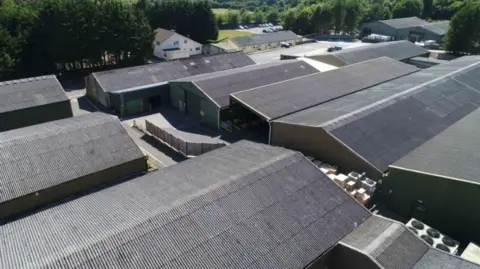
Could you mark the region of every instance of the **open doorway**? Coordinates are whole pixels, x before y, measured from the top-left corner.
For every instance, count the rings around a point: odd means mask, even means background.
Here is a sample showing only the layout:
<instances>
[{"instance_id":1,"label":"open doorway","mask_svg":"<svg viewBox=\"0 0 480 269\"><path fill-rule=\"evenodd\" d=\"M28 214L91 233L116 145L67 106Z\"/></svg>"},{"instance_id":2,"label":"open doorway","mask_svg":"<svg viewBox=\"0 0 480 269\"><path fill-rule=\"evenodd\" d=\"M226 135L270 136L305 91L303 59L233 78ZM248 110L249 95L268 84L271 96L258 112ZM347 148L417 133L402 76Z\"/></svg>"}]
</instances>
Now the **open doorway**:
<instances>
[{"instance_id":1,"label":"open doorway","mask_svg":"<svg viewBox=\"0 0 480 269\"><path fill-rule=\"evenodd\" d=\"M220 125L222 134L225 138L223 139L231 142L238 140L245 139L257 142L268 143L270 127L268 122L240 104L238 103L234 103L229 107L221 110L220 115Z\"/></svg>"},{"instance_id":2,"label":"open doorway","mask_svg":"<svg viewBox=\"0 0 480 269\"><path fill-rule=\"evenodd\" d=\"M162 105L162 97L159 95L155 95L157 96L152 96L148 98L148 99L150 106L150 110L158 110Z\"/></svg>"}]
</instances>

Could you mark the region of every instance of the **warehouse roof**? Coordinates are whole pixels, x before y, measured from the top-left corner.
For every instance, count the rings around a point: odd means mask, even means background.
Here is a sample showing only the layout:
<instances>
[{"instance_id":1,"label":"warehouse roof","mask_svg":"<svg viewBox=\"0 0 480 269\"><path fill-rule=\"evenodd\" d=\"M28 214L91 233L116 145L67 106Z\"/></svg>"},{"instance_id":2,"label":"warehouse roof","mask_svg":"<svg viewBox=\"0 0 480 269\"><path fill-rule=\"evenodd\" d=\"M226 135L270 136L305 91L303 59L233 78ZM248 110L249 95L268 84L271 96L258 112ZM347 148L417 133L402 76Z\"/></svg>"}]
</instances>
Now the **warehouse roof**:
<instances>
[{"instance_id":1,"label":"warehouse roof","mask_svg":"<svg viewBox=\"0 0 480 269\"><path fill-rule=\"evenodd\" d=\"M389 166L412 150L419 146L480 106L480 84L477 79L480 73L480 61L465 67L445 76L437 78L424 84L418 85L402 93L366 107L329 123L323 127L358 154L382 171L387 170Z\"/></svg>"},{"instance_id":2,"label":"warehouse roof","mask_svg":"<svg viewBox=\"0 0 480 269\"><path fill-rule=\"evenodd\" d=\"M304 61L294 60L287 60L267 64L255 65L237 69L196 76L181 80L184 81L192 81L196 85L220 107L224 107L229 105L229 98L230 94L241 91L267 85L273 83L278 82L319 72L313 67Z\"/></svg>"},{"instance_id":3,"label":"warehouse roof","mask_svg":"<svg viewBox=\"0 0 480 269\"><path fill-rule=\"evenodd\" d=\"M125 131L119 121L115 117L100 113L93 113L82 116L59 120L0 133L0 184L1 188L0 203L8 201L76 179L130 161L144 157L142 153Z\"/></svg>"},{"instance_id":4,"label":"warehouse roof","mask_svg":"<svg viewBox=\"0 0 480 269\"><path fill-rule=\"evenodd\" d=\"M381 20L379 21L391 27L398 29L420 26L427 24L429 23L417 17L408 17L406 18L401 18L386 20Z\"/></svg>"},{"instance_id":5,"label":"warehouse roof","mask_svg":"<svg viewBox=\"0 0 480 269\"><path fill-rule=\"evenodd\" d=\"M229 39L238 46L250 46L271 43L280 42L284 41L297 40L302 38L293 32L288 30L289 31L282 31L270 33L252 35L250 36L243 36L233 37Z\"/></svg>"},{"instance_id":6,"label":"warehouse roof","mask_svg":"<svg viewBox=\"0 0 480 269\"><path fill-rule=\"evenodd\" d=\"M419 56L429 54L429 51L406 40L401 41L385 42L371 45L367 46L363 46L342 50L332 54L336 57L347 64L351 64L360 62L384 56L397 60L405 60L410 58Z\"/></svg>"},{"instance_id":7,"label":"warehouse roof","mask_svg":"<svg viewBox=\"0 0 480 269\"><path fill-rule=\"evenodd\" d=\"M480 61L480 57L476 56L465 56L455 60L437 65L406 76L401 77L375 86L322 104L278 119L276 121L293 124L315 126L327 126L333 123L352 116L356 111L385 99L413 88L417 86L428 82L440 77L453 73L459 69L467 67Z\"/></svg>"},{"instance_id":8,"label":"warehouse roof","mask_svg":"<svg viewBox=\"0 0 480 269\"><path fill-rule=\"evenodd\" d=\"M439 22L430 23L420 26L428 31L429 31L439 35L446 35L446 34L448 31L450 23L450 21L441 21Z\"/></svg>"},{"instance_id":9,"label":"warehouse roof","mask_svg":"<svg viewBox=\"0 0 480 269\"><path fill-rule=\"evenodd\" d=\"M478 269L480 266L469 262L458 257L436 249L432 248L408 229L402 224L373 214L371 217L343 239L341 243L362 252L375 260L385 269L436 269L440 268L447 269L461 268L470 269Z\"/></svg>"},{"instance_id":10,"label":"warehouse roof","mask_svg":"<svg viewBox=\"0 0 480 269\"><path fill-rule=\"evenodd\" d=\"M433 174L451 178L480 183L479 175L480 169L479 165L480 161L478 154L480 147L478 140L480 133L478 126L480 125L480 110L477 109L442 132L408 154L394 164L393 167L398 167L402 169L408 169L424 173Z\"/></svg>"},{"instance_id":11,"label":"warehouse roof","mask_svg":"<svg viewBox=\"0 0 480 269\"><path fill-rule=\"evenodd\" d=\"M303 268L369 217L370 213L330 180L298 152L251 142L241 141L158 171L56 206L7 224L0 226L2 257L0 264L2 268L72 268L76 267L105 268Z\"/></svg>"},{"instance_id":12,"label":"warehouse roof","mask_svg":"<svg viewBox=\"0 0 480 269\"><path fill-rule=\"evenodd\" d=\"M355 64L322 73L310 75L287 81L232 94L232 97L264 117L269 120L277 118L341 97L408 74L418 71L418 68L384 57L375 59Z\"/></svg>"},{"instance_id":13,"label":"warehouse roof","mask_svg":"<svg viewBox=\"0 0 480 269\"><path fill-rule=\"evenodd\" d=\"M67 97L62 86L54 75L50 75L48 76L35 77L16 80L0 82L0 113L8 112L27 108L46 105L59 102L68 101Z\"/></svg>"},{"instance_id":14,"label":"warehouse roof","mask_svg":"<svg viewBox=\"0 0 480 269\"><path fill-rule=\"evenodd\" d=\"M93 75L102 87L104 91L111 92L120 91L128 89L162 83L166 83L171 80L200 74L214 72L256 64L247 55L242 52L235 52L208 56L196 57L139 66L112 70L94 73Z\"/></svg>"}]
</instances>

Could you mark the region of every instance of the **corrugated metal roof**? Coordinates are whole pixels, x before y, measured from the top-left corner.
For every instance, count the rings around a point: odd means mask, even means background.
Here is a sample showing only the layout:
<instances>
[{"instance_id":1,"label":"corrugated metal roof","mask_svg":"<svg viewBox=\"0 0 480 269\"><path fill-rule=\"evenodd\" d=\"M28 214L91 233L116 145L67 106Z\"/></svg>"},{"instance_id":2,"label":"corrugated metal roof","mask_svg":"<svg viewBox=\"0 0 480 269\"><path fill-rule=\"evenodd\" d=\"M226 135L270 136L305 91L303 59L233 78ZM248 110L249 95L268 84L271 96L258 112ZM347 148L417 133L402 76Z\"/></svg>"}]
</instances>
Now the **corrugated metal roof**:
<instances>
[{"instance_id":1,"label":"corrugated metal roof","mask_svg":"<svg viewBox=\"0 0 480 269\"><path fill-rule=\"evenodd\" d=\"M420 26L423 28L438 35L446 35L447 31L448 32L450 21L441 21L439 22L430 23Z\"/></svg>"},{"instance_id":2,"label":"corrugated metal roof","mask_svg":"<svg viewBox=\"0 0 480 269\"><path fill-rule=\"evenodd\" d=\"M48 75L50 76L35 77L9 81L0 82L0 113L18 110L33 107L46 105L59 102L67 101L68 99L62 87L54 75Z\"/></svg>"},{"instance_id":3,"label":"corrugated metal roof","mask_svg":"<svg viewBox=\"0 0 480 269\"><path fill-rule=\"evenodd\" d=\"M370 213L330 180L299 153L284 149L246 141L242 141L183 162L83 197L56 206L7 224L0 226L1 267L6 268L143 268L303 268L369 217Z\"/></svg>"},{"instance_id":4,"label":"corrugated metal roof","mask_svg":"<svg viewBox=\"0 0 480 269\"><path fill-rule=\"evenodd\" d=\"M419 56L424 55L429 53L429 51L406 40L401 41L385 42L371 45L367 46L362 46L344 50L333 53L335 56L347 64L351 64L377 58L384 56L397 60L405 60L410 58Z\"/></svg>"},{"instance_id":5,"label":"corrugated metal roof","mask_svg":"<svg viewBox=\"0 0 480 269\"><path fill-rule=\"evenodd\" d=\"M344 119L354 116L356 112L367 106L374 105L378 102L396 95L422 84L433 80L439 77L447 75L454 72L459 69L463 68L480 61L480 56L465 56L455 60L437 65L406 76L401 77L349 95L322 104L278 119L276 121L293 124L315 126L328 126Z\"/></svg>"},{"instance_id":6,"label":"corrugated metal roof","mask_svg":"<svg viewBox=\"0 0 480 269\"><path fill-rule=\"evenodd\" d=\"M118 69L94 73L95 77L105 91L112 92L159 83L195 75L231 69L255 64L254 61L242 52L235 52L210 56L196 57L178 60L145 65L127 68Z\"/></svg>"},{"instance_id":7,"label":"corrugated metal roof","mask_svg":"<svg viewBox=\"0 0 480 269\"><path fill-rule=\"evenodd\" d=\"M220 72L192 77L192 81L207 95L215 101L221 107L229 106L230 101L230 94L245 90L267 85L273 83L312 74L319 72L307 63L303 61L293 60L289 60L259 65L250 66L234 70L229 70L224 72Z\"/></svg>"},{"instance_id":8,"label":"corrugated metal roof","mask_svg":"<svg viewBox=\"0 0 480 269\"><path fill-rule=\"evenodd\" d=\"M384 269L438 269L440 268L451 269L455 268L476 269L480 268L480 266L469 262L460 258L432 248L425 242L410 231L402 224L373 214L372 216L351 233L341 240L342 244L352 247L368 255L382 265Z\"/></svg>"},{"instance_id":9,"label":"corrugated metal roof","mask_svg":"<svg viewBox=\"0 0 480 269\"><path fill-rule=\"evenodd\" d=\"M419 146L468 114L480 106L480 62L476 62L473 66L469 66L445 77L440 77L423 85L417 86L402 93L362 109L328 124L324 128L337 138L380 170L385 171L392 164Z\"/></svg>"},{"instance_id":10,"label":"corrugated metal roof","mask_svg":"<svg viewBox=\"0 0 480 269\"><path fill-rule=\"evenodd\" d=\"M292 31L279 31L279 32L260 34L248 36L243 36L233 37L229 39L238 46L250 46L264 44L294 40L298 40L302 38L298 36Z\"/></svg>"},{"instance_id":11,"label":"corrugated metal roof","mask_svg":"<svg viewBox=\"0 0 480 269\"><path fill-rule=\"evenodd\" d=\"M401 18L386 20L380 20L380 22L397 29L408 28L410 27L421 26L429 23L417 17L408 17L406 18Z\"/></svg>"},{"instance_id":12,"label":"corrugated metal roof","mask_svg":"<svg viewBox=\"0 0 480 269\"><path fill-rule=\"evenodd\" d=\"M0 203L15 199L35 192L119 165L126 162L142 158L143 154L126 132L117 118L101 113L94 113L86 115L60 120L13 130L0 133L0 198Z\"/></svg>"},{"instance_id":13,"label":"corrugated metal roof","mask_svg":"<svg viewBox=\"0 0 480 269\"><path fill-rule=\"evenodd\" d=\"M480 183L479 175L480 169L479 165L480 159L478 152L480 152L480 146L478 142L478 137L480 137L480 131L478 127L480 124L480 110L478 109L457 122L433 138L411 152L392 165L396 167L411 169L416 171L434 174L441 176L451 177L472 182Z\"/></svg>"},{"instance_id":14,"label":"corrugated metal roof","mask_svg":"<svg viewBox=\"0 0 480 269\"><path fill-rule=\"evenodd\" d=\"M267 86L232 94L233 98L245 104L268 119L273 119L303 110L308 108L373 86L420 70L418 68L384 57L375 59L355 64L329 71L286 81L281 83L272 84Z\"/></svg>"}]
</instances>

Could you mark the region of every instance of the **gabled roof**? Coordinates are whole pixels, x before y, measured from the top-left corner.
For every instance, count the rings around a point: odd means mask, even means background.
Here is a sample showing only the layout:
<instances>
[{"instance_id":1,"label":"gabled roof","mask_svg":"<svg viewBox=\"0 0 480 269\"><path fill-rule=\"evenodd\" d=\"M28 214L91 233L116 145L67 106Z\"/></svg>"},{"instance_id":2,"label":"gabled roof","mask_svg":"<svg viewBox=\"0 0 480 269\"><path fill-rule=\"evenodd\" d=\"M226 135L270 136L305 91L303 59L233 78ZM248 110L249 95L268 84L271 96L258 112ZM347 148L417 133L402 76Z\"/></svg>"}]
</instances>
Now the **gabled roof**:
<instances>
[{"instance_id":1,"label":"gabled roof","mask_svg":"<svg viewBox=\"0 0 480 269\"><path fill-rule=\"evenodd\" d=\"M246 141L242 141L146 175L56 206L7 224L0 226L2 257L0 264L2 268L73 268L78 267L95 268L303 268L335 244L370 216L369 212L335 184L299 153L281 148Z\"/></svg>"},{"instance_id":2,"label":"gabled roof","mask_svg":"<svg viewBox=\"0 0 480 269\"><path fill-rule=\"evenodd\" d=\"M104 91L113 92L144 87L148 87L154 85L166 84L168 81L195 75L231 69L255 64L254 61L242 52L235 52L233 53L227 53L210 56L195 57L184 59L132 67L93 73L94 78L98 81Z\"/></svg>"},{"instance_id":3,"label":"gabled roof","mask_svg":"<svg viewBox=\"0 0 480 269\"><path fill-rule=\"evenodd\" d=\"M381 20L379 21L393 28L398 29L420 26L427 24L429 23L417 17L407 17L405 18L401 18L386 20Z\"/></svg>"},{"instance_id":4,"label":"gabled roof","mask_svg":"<svg viewBox=\"0 0 480 269\"><path fill-rule=\"evenodd\" d=\"M436 249L431 247L413 233L403 224L373 214L368 220L363 223L356 229L342 240L341 244L348 246L375 260L385 269L452 269L456 268L469 269L478 269L480 266L472 263L461 258Z\"/></svg>"},{"instance_id":5,"label":"gabled roof","mask_svg":"<svg viewBox=\"0 0 480 269\"><path fill-rule=\"evenodd\" d=\"M479 174L480 170L479 164L480 160L479 151L480 153L480 146L478 140L480 133L478 126L480 126L480 110L477 109L442 132L391 165L396 168L413 170L422 173L430 174L472 182L480 184Z\"/></svg>"},{"instance_id":6,"label":"gabled roof","mask_svg":"<svg viewBox=\"0 0 480 269\"><path fill-rule=\"evenodd\" d=\"M220 107L228 106L230 102L229 98L230 94L245 90L254 88L311 74L319 72L307 63L297 60L286 60L271 63L249 66L242 68L207 74L181 79L183 81L191 81L203 92L213 100Z\"/></svg>"},{"instance_id":7,"label":"gabled roof","mask_svg":"<svg viewBox=\"0 0 480 269\"><path fill-rule=\"evenodd\" d=\"M359 63L360 62L385 56L399 61L408 59L410 58L424 55L429 54L429 51L406 40L402 40L402 41L384 42L381 43L347 49L333 53L333 55L341 60L347 64Z\"/></svg>"},{"instance_id":8,"label":"gabled roof","mask_svg":"<svg viewBox=\"0 0 480 269\"><path fill-rule=\"evenodd\" d=\"M270 43L302 39L291 31L279 31L279 32L260 34L249 36L245 36L233 37L229 39L238 46L250 46Z\"/></svg>"},{"instance_id":9,"label":"gabled roof","mask_svg":"<svg viewBox=\"0 0 480 269\"><path fill-rule=\"evenodd\" d=\"M119 121L115 117L101 113L93 113L81 116L59 120L0 133L0 185L1 189L0 203L16 199L25 195L33 193L91 174L137 159L143 158L143 154L123 128Z\"/></svg>"},{"instance_id":10,"label":"gabled roof","mask_svg":"<svg viewBox=\"0 0 480 269\"><path fill-rule=\"evenodd\" d=\"M408 74L418 71L418 68L384 57L355 64L329 71L286 81L232 94L232 98L253 110L258 114L269 120L277 118L306 109L313 106L338 98Z\"/></svg>"},{"instance_id":11,"label":"gabled roof","mask_svg":"<svg viewBox=\"0 0 480 269\"><path fill-rule=\"evenodd\" d=\"M158 28L154 31L155 35L155 41L160 43L166 40L170 37L174 35L175 33L174 31L170 31L162 28Z\"/></svg>"},{"instance_id":12,"label":"gabled roof","mask_svg":"<svg viewBox=\"0 0 480 269\"><path fill-rule=\"evenodd\" d=\"M448 31L450 23L450 21L442 21L438 22L430 23L420 26L423 28L438 35L446 35L446 34Z\"/></svg>"},{"instance_id":13,"label":"gabled roof","mask_svg":"<svg viewBox=\"0 0 480 269\"><path fill-rule=\"evenodd\" d=\"M46 105L59 102L68 101L68 99L62 87L54 75L50 75L48 76L35 77L16 80L0 82L0 113L8 112L27 108Z\"/></svg>"}]
</instances>

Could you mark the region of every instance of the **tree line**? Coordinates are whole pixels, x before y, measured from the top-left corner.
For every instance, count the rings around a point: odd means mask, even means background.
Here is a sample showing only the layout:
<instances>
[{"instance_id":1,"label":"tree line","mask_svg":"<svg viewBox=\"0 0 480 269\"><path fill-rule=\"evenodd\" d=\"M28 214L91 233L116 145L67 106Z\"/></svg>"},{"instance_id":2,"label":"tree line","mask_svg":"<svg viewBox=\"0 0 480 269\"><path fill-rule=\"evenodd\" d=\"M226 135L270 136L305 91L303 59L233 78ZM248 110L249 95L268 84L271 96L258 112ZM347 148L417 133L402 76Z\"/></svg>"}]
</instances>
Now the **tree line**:
<instances>
[{"instance_id":1,"label":"tree line","mask_svg":"<svg viewBox=\"0 0 480 269\"><path fill-rule=\"evenodd\" d=\"M281 14L279 10L275 8L271 7L272 8L259 9L254 10L256 11L240 10L230 10L225 13L221 14L216 14L216 21L219 28L235 28L241 25L259 24L269 22L276 23L281 20Z\"/></svg>"},{"instance_id":2,"label":"tree line","mask_svg":"<svg viewBox=\"0 0 480 269\"><path fill-rule=\"evenodd\" d=\"M210 4L205 1L170 0L152 3L145 0L132 4L119 0L42 0L26 2L17 2L13 0L0 0L0 80L51 74L62 74L72 72L86 72L107 68L137 65L146 63L153 53L154 29L158 27L175 30L202 43L210 39L216 39L218 32Z\"/></svg>"}]
</instances>

